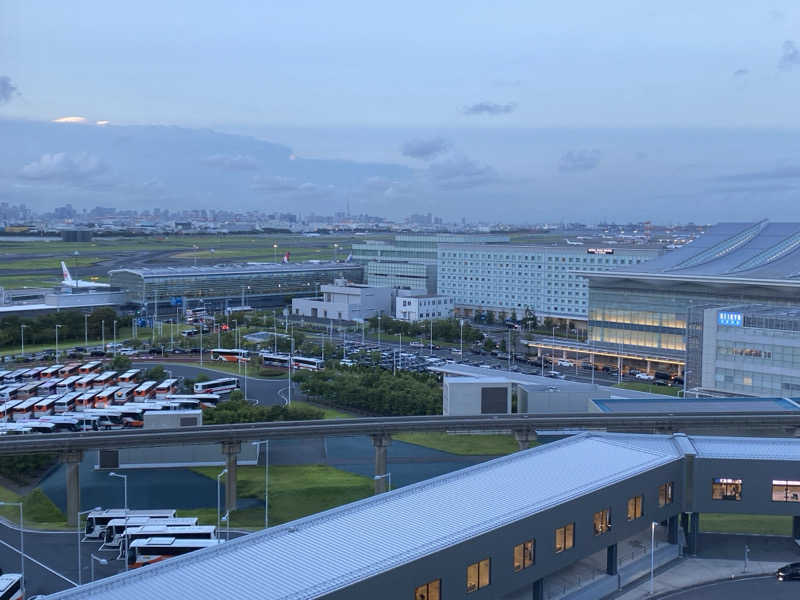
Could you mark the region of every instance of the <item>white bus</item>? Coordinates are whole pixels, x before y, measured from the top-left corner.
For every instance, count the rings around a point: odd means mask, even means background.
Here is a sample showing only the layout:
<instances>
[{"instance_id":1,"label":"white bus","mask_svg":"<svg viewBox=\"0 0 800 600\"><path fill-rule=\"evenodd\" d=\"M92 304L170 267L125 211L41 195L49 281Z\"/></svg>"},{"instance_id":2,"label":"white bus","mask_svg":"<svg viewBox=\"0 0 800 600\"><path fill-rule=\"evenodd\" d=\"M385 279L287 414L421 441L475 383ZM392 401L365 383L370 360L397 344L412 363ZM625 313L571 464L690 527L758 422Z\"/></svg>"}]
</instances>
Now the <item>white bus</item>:
<instances>
[{"instance_id":1,"label":"white bus","mask_svg":"<svg viewBox=\"0 0 800 600\"><path fill-rule=\"evenodd\" d=\"M78 383L82 380L83 376L79 375L73 375L63 379L57 383L56 392L64 394L73 390L78 387Z\"/></svg>"},{"instance_id":2,"label":"white bus","mask_svg":"<svg viewBox=\"0 0 800 600\"><path fill-rule=\"evenodd\" d=\"M68 416L56 414L57 415L49 415L40 417L38 421L52 423L56 432L75 432L79 431L79 420Z\"/></svg>"},{"instance_id":3,"label":"white bus","mask_svg":"<svg viewBox=\"0 0 800 600\"><path fill-rule=\"evenodd\" d=\"M86 516L85 539L99 539L104 533L106 527L111 520L128 517L148 517L154 519L166 519L175 517L175 509L147 509L141 510L123 509L103 509L92 511Z\"/></svg>"},{"instance_id":4,"label":"white bus","mask_svg":"<svg viewBox=\"0 0 800 600\"><path fill-rule=\"evenodd\" d=\"M26 373L30 370L26 368L22 368L11 372L4 375L3 380L6 383L14 383L18 382L22 380L25 373Z\"/></svg>"},{"instance_id":5,"label":"white bus","mask_svg":"<svg viewBox=\"0 0 800 600\"><path fill-rule=\"evenodd\" d=\"M156 386L155 391L155 395L156 399L161 399L168 395L173 394L177 391L178 383L178 379L174 378L170 378L164 380Z\"/></svg>"},{"instance_id":6,"label":"white bus","mask_svg":"<svg viewBox=\"0 0 800 600\"><path fill-rule=\"evenodd\" d=\"M40 399L34 406L34 414L37 418L53 414L55 409L55 404L60 397L59 395L53 395Z\"/></svg>"},{"instance_id":7,"label":"white bus","mask_svg":"<svg viewBox=\"0 0 800 600\"><path fill-rule=\"evenodd\" d=\"M54 414L58 414L74 410L77 401L83 394L79 391L71 392L62 396L57 395L57 399L54 405Z\"/></svg>"},{"instance_id":8,"label":"white bus","mask_svg":"<svg viewBox=\"0 0 800 600\"><path fill-rule=\"evenodd\" d=\"M178 539L171 537L153 537L133 541L130 545L128 556L128 562L129 568L136 568L164 560L176 556L184 554L200 549L212 547L222 542L220 539Z\"/></svg>"},{"instance_id":9,"label":"white bus","mask_svg":"<svg viewBox=\"0 0 800 600\"><path fill-rule=\"evenodd\" d=\"M36 395L36 390L43 382L36 380L38 381L32 381L24 384L23 387L18 390L18 398L23 399Z\"/></svg>"},{"instance_id":10,"label":"white bus","mask_svg":"<svg viewBox=\"0 0 800 600\"><path fill-rule=\"evenodd\" d=\"M232 378L222 378L214 380L195 383L193 389L196 394L225 394L239 388L239 379L230 377Z\"/></svg>"},{"instance_id":11,"label":"white bus","mask_svg":"<svg viewBox=\"0 0 800 600\"><path fill-rule=\"evenodd\" d=\"M10 419L12 408L22 401L16 400L11 400L0 403L0 421L5 422Z\"/></svg>"},{"instance_id":12,"label":"white bus","mask_svg":"<svg viewBox=\"0 0 800 600\"><path fill-rule=\"evenodd\" d=\"M54 378L46 379L37 389L37 394L42 395L48 395L56 393L58 383L62 380L58 377Z\"/></svg>"},{"instance_id":13,"label":"white bus","mask_svg":"<svg viewBox=\"0 0 800 600\"><path fill-rule=\"evenodd\" d=\"M60 369L65 366L61 364L55 364L44 370L39 373L39 379L49 379L57 377Z\"/></svg>"},{"instance_id":14,"label":"white bus","mask_svg":"<svg viewBox=\"0 0 800 600\"><path fill-rule=\"evenodd\" d=\"M130 369L119 376L116 383L122 384L137 385L141 379L143 374L141 369Z\"/></svg>"},{"instance_id":15,"label":"white bus","mask_svg":"<svg viewBox=\"0 0 800 600\"><path fill-rule=\"evenodd\" d=\"M20 383L16 383L3 386L0 390L0 400L6 401L11 400L17 399L18 397L19 390L23 388L24 384Z\"/></svg>"},{"instance_id":16,"label":"white bus","mask_svg":"<svg viewBox=\"0 0 800 600\"><path fill-rule=\"evenodd\" d=\"M94 382L101 376L97 373L90 373L83 375L79 375L77 380L75 384L76 389L86 390L90 389L94 386Z\"/></svg>"},{"instance_id":17,"label":"white bus","mask_svg":"<svg viewBox=\"0 0 800 600\"><path fill-rule=\"evenodd\" d=\"M100 549L103 549L108 546L116 548L120 546L124 536L128 535L133 532L138 532L143 528L151 529L154 533L137 537L152 537L158 535L169 535L164 533L167 529L191 527L197 526L198 518L192 517L154 518L145 516L141 517L115 518L108 522L103 535L104 542Z\"/></svg>"},{"instance_id":18,"label":"white bus","mask_svg":"<svg viewBox=\"0 0 800 600\"><path fill-rule=\"evenodd\" d=\"M211 360L216 360L228 362L238 362L236 361L247 362L250 360L250 353L248 350L238 349L229 349L217 348L211 350Z\"/></svg>"},{"instance_id":19,"label":"white bus","mask_svg":"<svg viewBox=\"0 0 800 600\"><path fill-rule=\"evenodd\" d=\"M31 418L34 418L34 406L40 401L44 399L43 397L33 397L22 401L11 409L11 414L13 421L17 422Z\"/></svg>"},{"instance_id":20,"label":"white bus","mask_svg":"<svg viewBox=\"0 0 800 600\"><path fill-rule=\"evenodd\" d=\"M318 358L293 355L291 361L294 369L319 370L324 367L324 361ZM264 365L269 365L283 367L288 369L290 361L290 355L282 353L274 353L262 352L261 355Z\"/></svg>"},{"instance_id":21,"label":"white bus","mask_svg":"<svg viewBox=\"0 0 800 600\"><path fill-rule=\"evenodd\" d=\"M203 408L215 407L220 400L220 396L217 394L173 394L165 397L163 401L171 403L178 402L180 403L189 401L199 403L200 407Z\"/></svg>"},{"instance_id":22,"label":"white bus","mask_svg":"<svg viewBox=\"0 0 800 600\"><path fill-rule=\"evenodd\" d=\"M117 371L107 371L99 374L97 378L93 380L92 385L95 388L101 388L112 385L116 383L116 379Z\"/></svg>"},{"instance_id":23,"label":"white bus","mask_svg":"<svg viewBox=\"0 0 800 600\"><path fill-rule=\"evenodd\" d=\"M98 428L102 430L117 430L125 427L125 423L121 411L109 408L95 408L93 409L86 409L85 414L89 416L93 416L98 418Z\"/></svg>"},{"instance_id":24,"label":"white bus","mask_svg":"<svg viewBox=\"0 0 800 600\"><path fill-rule=\"evenodd\" d=\"M42 366L38 366L40 367L35 367L28 370L24 375L24 379L31 380L35 379L39 379L41 374L47 367Z\"/></svg>"},{"instance_id":25,"label":"white bus","mask_svg":"<svg viewBox=\"0 0 800 600\"><path fill-rule=\"evenodd\" d=\"M114 398L114 404L124 404L133 401L135 388L128 386L118 386L115 391Z\"/></svg>"},{"instance_id":26,"label":"white bus","mask_svg":"<svg viewBox=\"0 0 800 600\"><path fill-rule=\"evenodd\" d=\"M81 374L98 373L102 371L103 364L102 361L91 361L84 364L79 367L79 373Z\"/></svg>"},{"instance_id":27,"label":"white bus","mask_svg":"<svg viewBox=\"0 0 800 600\"><path fill-rule=\"evenodd\" d=\"M22 575L15 573L7 573L0 576L0 600L23 600L22 585Z\"/></svg>"},{"instance_id":28,"label":"white bus","mask_svg":"<svg viewBox=\"0 0 800 600\"><path fill-rule=\"evenodd\" d=\"M141 383L134 391L134 397L136 401L146 401L154 396L156 387L158 382L151 380Z\"/></svg>"},{"instance_id":29,"label":"white bus","mask_svg":"<svg viewBox=\"0 0 800 600\"><path fill-rule=\"evenodd\" d=\"M145 539L155 537L171 537L180 540L209 540L217 538L216 527L212 525L208 526L200 525L148 525L129 527L121 534L116 544L120 549L118 558L122 558L125 554L126 550L126 544L129 548L131 543L139 539ZM161 520L164 521L176 521L179 519Z\"/></svg>"}]
</instances>

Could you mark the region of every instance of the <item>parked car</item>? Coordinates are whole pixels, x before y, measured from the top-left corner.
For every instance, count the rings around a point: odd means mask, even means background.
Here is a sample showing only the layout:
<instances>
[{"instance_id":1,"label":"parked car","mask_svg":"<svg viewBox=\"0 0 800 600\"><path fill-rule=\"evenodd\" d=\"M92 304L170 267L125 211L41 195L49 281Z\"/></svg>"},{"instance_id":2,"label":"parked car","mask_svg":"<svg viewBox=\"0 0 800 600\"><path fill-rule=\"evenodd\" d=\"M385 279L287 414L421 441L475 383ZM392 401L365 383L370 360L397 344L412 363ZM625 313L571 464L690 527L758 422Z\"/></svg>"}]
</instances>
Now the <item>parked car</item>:
<instances>
[{"instance_id":1,"label":"parked car","mask_svg":"<svg viewBox=\"0 0 800 600\"><path fill-rule=\"evenodd\" d=\"M631 376L635 376L641 373L642 373L642 371L638 369L634 368L630 368L627 373Z\"/></svg>"},{"instance_id":2,"label":"parked car","mask_svg":"<svg viewBox=\"0 0 800 600\"><path fill-rule=\"evenodd\" d=\"M800 562L795 562L783 566L779 568L776 572L776 576L778 581L792 580L800 580Z\"/></svg>"},{"instance_id":3,"label":"parked car","mask_svg":"<svg viewBox=\"0 0 800 600\"><path fill-rule=\"evenodd\" d=\"M635 375L635 379L648 381L652 381L656 378L654 376L647 373L640 372Z\"/></svg>"},{"instance_id":4,"label":"parked car","mask_svg":"<svg viewBox=\"0 0 800 600\"><path fill-rule=\"evenodd\" d=\"M565 359L559 359L557 360L557 364L558 366L567 367L573 367L575 366L573 362L569 360Z\"/></svg>"},{"instance_id":5,"label":"parked car","mask_svg":"<svg viewBox=\"0 0 800 600\"><path fill-rule=\"evenodd\" d=\"M546 377L561 379L565 379L565 375L562 374L558 371L552 370L546 372Z\"/></svg>"},{"instance_id":6,"label":"parked car","mask_svg":"<svg viewBox=\"0 0 800 600\"><path fill-rule=\"evenodd\" d=\"M617 375L619 372L617 368L616 367L608 366L607 365L602 367L602 371L607 374L612 375Z\"/></svg>"},{"instance_id":7,"label":"parked car","mask_svg":"<svg viewBox=\"0 0 800 600\"><path fill-rule=\"evenodd\" d=\"M412 347L424 348L425 346L425 344L423 342L419 341L413 341L409 343L409 346Z\"/></svg>"},{"instance_id":8,"label":"parked car","mask_svg":"<svg viewBox=\"0 0 800 600\"><path fill-rule=\"evenodd\" d=\"M90 354L91 357L104 357L107 353L101 350L93 350Z\"/></svg>"}]
</instances>

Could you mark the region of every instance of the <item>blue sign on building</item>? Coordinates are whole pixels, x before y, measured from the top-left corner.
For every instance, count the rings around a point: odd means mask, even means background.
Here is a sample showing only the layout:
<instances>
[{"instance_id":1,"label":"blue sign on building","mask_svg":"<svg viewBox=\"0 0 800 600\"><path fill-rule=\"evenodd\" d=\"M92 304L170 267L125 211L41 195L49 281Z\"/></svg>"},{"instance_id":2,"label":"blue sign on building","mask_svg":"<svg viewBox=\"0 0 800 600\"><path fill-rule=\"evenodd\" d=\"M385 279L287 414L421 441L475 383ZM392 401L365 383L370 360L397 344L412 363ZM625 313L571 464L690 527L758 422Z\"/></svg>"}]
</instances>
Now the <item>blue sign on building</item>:
<instances>
[{"instance_id":1,"label":"blue sign on building","mask_svg":"<svg viewBox=\"0 0 800 600\"><path fill-rule=\"evenodd\" d=\"M742 327L743 323L743 317L741 313L734 312L720 311L718 314L718 324L722 326Z\"/></svg>"},{"instance_id":2,"label":"blue sign on building","mask_svg":"<svg viewBox=\"0 0 800 600\"><path fill-rule=\"evenodd\" d=\"M182 306L183 302L183 298L181 297L172 297L171 296L170 301L171 306Z\"/></svg>"}]
</instances>

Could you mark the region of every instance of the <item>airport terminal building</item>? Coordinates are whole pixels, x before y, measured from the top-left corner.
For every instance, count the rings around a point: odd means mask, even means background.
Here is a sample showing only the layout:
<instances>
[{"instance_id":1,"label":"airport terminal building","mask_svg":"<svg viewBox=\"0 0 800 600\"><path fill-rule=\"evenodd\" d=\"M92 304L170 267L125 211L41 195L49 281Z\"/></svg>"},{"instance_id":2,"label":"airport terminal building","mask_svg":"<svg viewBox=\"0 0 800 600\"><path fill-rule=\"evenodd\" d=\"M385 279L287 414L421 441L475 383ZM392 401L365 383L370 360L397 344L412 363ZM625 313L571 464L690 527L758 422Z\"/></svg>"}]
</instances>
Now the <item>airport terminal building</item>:
<instances>
[{"instance_id":1,"label":"airport terminal building","mask_svg":"<svg viewBox=\"0 0 800 600\"><path fill-rule=\"evenodd\" d=\"M633 353L653 353L682 360L686 357L687 319L710 305L761 304L777 307L791 307L800 305L800 223L772 223L762 221L755 223L722 223L714 226L690 244L641 265L627 265L616 270L586 273L589 283L589 343L597 347L620 348Z\"/></svg>"},{"instance_id":2,"label":"airport terminal building","mask_svg":"<svg viewBox=\"0 0 800 600\"><path fill-rule=\"evenodd\" d=\"M363 270L360 265L347 262L309 263L251 263L240 265L221 265L213 266L118 269L109 272L111 284L125 291L130 302L145 307L179 305L186 307L202 300L207 306L221 308L230 300L237 305L244 299L244 304L255 306L275 305L283 302L287 296L306 295L316 295L319 286L343 279L357 283L361 283Z\"/></svg>"},{"instance_id":3,"label":"airport terminal building","mask_svg":"<svg viewBox=\"0 0 800 600\"><path fill-rule=\"evenodd\" d=\"M768 514L793 517L793 537L800 538L800 483L796 476L800 462L800 439L594 433L587 432L388 492L148 566L49 596L54 599L136 600L174 594L201 600L232 598L357 600L362 599L409 600L474 599L539 600L561 593L560 576L586 560L602 567L579 584L580 597L602 598L647 572L652 557L657 566L676 558L681 546L691 555L697 552L700 513ZM650 547L651 530L659 544Z\"/></svg>"}]
</instances>

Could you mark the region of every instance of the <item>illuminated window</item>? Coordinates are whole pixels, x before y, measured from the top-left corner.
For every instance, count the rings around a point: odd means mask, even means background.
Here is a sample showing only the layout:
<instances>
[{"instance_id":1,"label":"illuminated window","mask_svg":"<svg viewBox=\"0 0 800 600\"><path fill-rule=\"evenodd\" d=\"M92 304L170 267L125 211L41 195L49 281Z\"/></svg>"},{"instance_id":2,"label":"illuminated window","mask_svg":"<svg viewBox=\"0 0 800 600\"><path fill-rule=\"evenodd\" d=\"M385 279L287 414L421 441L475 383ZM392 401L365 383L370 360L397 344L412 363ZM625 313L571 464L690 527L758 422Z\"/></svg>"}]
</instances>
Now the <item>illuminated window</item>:
<instances>
[{"instance_id":1,"label":"illuminated window","mask_svg":"<svg viewBox=\"0 0 800 600\"><path fill-rule=\"evenodd\" d=\"M800 481L790 480L772 480L772 501L789 502L800 502Z\"/></svg>"},{"instance_id":2,"label":"illuminated window","mask_svg":"<svg viewBox=\"0 0 800 600\"><path fill-rule=\"evenodd\" d=\"M718 500L741 501L742 487L742 479L726 478L714 478L712 481L712 499Z\"/></svg>"},{"instance_id":3,"label":"illuminated window","mask_svg":"<svg viewBox=\"0 0 800 600\"><path fill-rule=\"evenodd\" d=\"M574 543L574 522L555 530L555 551L557 554L573 547Z\"/></svg>"},{"instance_id":4,"label":"illuminated window","mask_svg":"<svg viewBox=\"0 0 800 600\"><path fill-rule=\"evenodd\" d=\"M594 514L593 522L594 534L599 535L605 533L610 530L611 526L610 513L610 508L608 508L595 513Z\"/></svg>"},{"instance_id":5,"label":"illuminated window","mask_svg":"<svg viewBox=\"0 0 800 600\"><path fill-rule=\"evenodd\" d=\"M631 521L636 519L642 517L643 513L642 507L643 503L643 496L639 495L629 499L627 505L627 520Z\"/></svg>"},{"instance_id":6,"label":"illuminated window","mask_svg":"<svg viewBox=\"0 0 800 600\"><path fill-rule=\"evenodd\" d=\"M488 586L490 582L490 559L487 558L472 564L467 567L467 593L474 592L481 588Z\"/></svg>"},{"instance_id":7,"label":"illuminated window","mask_svg":"<svg viewBox=\"0 0 800 600\"><path fill-rule=\"evenodd\" d=\"M514 547L513 561L514 571L518 571L531 566L534 562L534 540L529 540Z\"/></svg>"},{"instance_id":8,"label":"illuminated window","mask_svg":"<svg viewBox=\"0 0 800 600\"><path fill-rule=\"evenodd\" d=\"M659 486L659 495L658 497L659 507L662 507L673 502L673 489L674 485L673 482L669 482Z\"/></svg>"},{"instance_id":9,"label":"illuminated window","mask_svg":"<svg viewBox=\"0 0 800 600\"><path fill-rule=\"evenodd\" d=\"M417 587L415 591L414 600L440 600L440 588L441 580L438 579Z\"/></svg>"}]
</instances>

